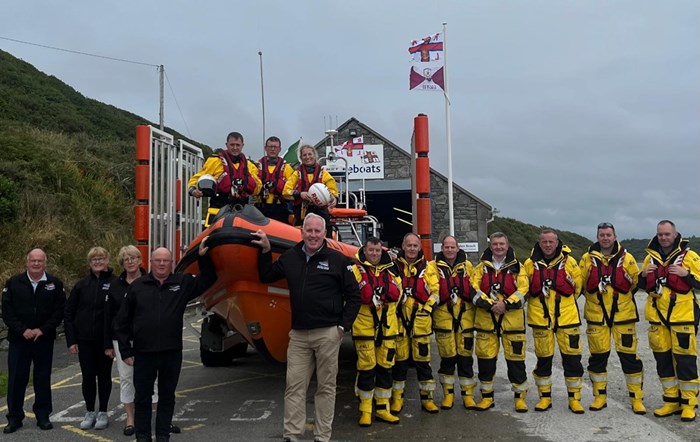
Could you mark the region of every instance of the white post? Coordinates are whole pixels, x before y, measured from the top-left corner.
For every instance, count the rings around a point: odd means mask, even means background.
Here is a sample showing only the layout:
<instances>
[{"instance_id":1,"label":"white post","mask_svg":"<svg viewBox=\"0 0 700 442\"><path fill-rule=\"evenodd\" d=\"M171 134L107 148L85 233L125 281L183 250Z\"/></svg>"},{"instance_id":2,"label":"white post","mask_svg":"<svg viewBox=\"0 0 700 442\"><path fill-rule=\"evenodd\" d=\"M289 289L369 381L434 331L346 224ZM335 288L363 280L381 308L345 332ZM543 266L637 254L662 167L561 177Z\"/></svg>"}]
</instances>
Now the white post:
<instances>
[{"instance_id":1,"label":"white post","mask_svg":"<svg viewBox=\"0 0 700 442\"><path fill-rule=\"evenodd\" d=\"M260 50L258 53L260 61L260 67L261 89L262 115L262 144L264 147L266 140L266 132L265 109L264 87L263 74L263 63L262 54Z\"/></svg>"},{"instance_id":2,"label":"white post","mask_svg":"<svg viewBox=\"0 0 700 442\"><path fill-rule=\"evenodd\" d=\"M451 124L450 103L448 91L448 86L447 53L446 22L443 22L443 41L444 83L445 112L446 116L446 131L447 153L448 179L448 208L450 235L454 235L454 213L453 190L452 157L451 134Z\"/></svg>"}]
</instances>

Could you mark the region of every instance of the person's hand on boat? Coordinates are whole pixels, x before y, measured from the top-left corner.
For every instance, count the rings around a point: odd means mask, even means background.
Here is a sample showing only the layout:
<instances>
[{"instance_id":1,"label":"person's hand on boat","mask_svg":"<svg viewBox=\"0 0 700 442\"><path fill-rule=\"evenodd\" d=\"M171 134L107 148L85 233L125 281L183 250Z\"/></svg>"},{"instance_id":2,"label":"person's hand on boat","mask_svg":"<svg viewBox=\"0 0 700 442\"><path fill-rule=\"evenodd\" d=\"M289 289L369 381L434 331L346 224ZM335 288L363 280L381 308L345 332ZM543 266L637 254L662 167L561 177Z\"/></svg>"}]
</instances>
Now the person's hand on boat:
<instances>
[{"instance_id":1,"label":"person's hand on boat","mask_svg":"<svg viewBox=\"0 0 700 442\"><path fill-rule=\"evenodd\" d=\"M199 256L203 256L207 253L209 249L205 244L209 237L210 236L206 236L200 243L198 253L199 251Z\"/></svg>"},{"instance_id":2,"label":"person's hand on boat","mask_svg":"<svg viewBox=\"0 0 700 442\"><path fill-rule=\"evenodd\" d=\"M79 352L78 344L74 344L69 347L69 352L72 354L78 354Z\"/></svg>"},{"instance_id":3,"label":"person's hand on boat","mask_svg":"<svg viewBox=\"0 0 700 442\"><path fill-rule=\"evenodd\" d=\"M251 240L251 243L257 245L261 247L263 253L267 253L271 250L271 246L268 238L264 231L259 229L256 231L250 234L258 239Z\"/></svg>"},{"instance_id":4,"label":"person's hand on boat","mask_svg":"<svg viewBox=\"0 0 700 442\"><path fill-rule=\"evenodd\" d=\"M113 348L107 348L109 349L105 349L104 354L111 359L114 359L115 357L115 352Z\"/></svg>"},{"instance_id":5,"label":"person's hand on boat","mask_svg":"<svg viewBox=\"0 0 700 442\"><path fill-rule=\"evenodd\" d=\"M190 194L194 197L199 199L200 198L204 195L203 194L199 189L193 189Z\"/></svg>"},{"instance_id":6,"label":"person's hand on boat","mask_svg":"<svg viewBox=\"0 0 700 442\"><path fill-rule=\"evenodd\" d=\"M305 201L312 202L312 200L308 192L304 191L301 191L299 195L302 200Z\"/></svg>"},{"instance_id":7,"label":"person's hand on boat","mask_svg":"<svg viewBox=\"0 0 700 442\"><path fill-rule=\"evenodd\" d=\"M333 198L331 202L329 203L328 208L335 208L337 204L337 199L334 195Z\"/></svg>"}]
</instances>

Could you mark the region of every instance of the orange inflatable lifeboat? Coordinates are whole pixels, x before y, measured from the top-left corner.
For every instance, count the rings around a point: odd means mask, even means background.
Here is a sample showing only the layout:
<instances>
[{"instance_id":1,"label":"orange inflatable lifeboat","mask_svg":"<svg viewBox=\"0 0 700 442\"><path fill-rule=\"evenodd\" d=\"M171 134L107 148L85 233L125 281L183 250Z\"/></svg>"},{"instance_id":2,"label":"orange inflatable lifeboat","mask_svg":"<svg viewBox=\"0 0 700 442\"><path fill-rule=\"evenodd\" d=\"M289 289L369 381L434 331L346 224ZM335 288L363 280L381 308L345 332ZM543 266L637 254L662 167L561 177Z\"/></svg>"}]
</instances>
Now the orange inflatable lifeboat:
<instances>
[{"instance_id":1,"label":"orange inflatable lifeboat","mask_svg":"<svg viewBox=\"0 0 700 442\"><path fill-rule=\"evenodd\" d=\"M207 243L217 274L217 282L199 298L207 311L212 313L202 326L202 362L206 365L219 365L215 359L220 355L227 356L221 342L236 332L249 344L253 346L263 355L278 362L285 362L288 343L288 334L291 327L291 312L287 284L284 279L274 284L264 284L260 282L257 269L258 247L250 243L253 238L251 233L260 229L266 233L272 246L273 260L300 241L301 233L298 228L266 218L251 204L238 209L227 207L222 209L214 222L192 242L176 268L176 272L198 273L197 261L199 244L204 237L209 236ZM333 240L328 240L329 246L350 257L355 257L357 247ZM236 348L244 353L247 345L240 340ZM233 356L229 352L228 361Z\"/></svg>"}]
</instances>

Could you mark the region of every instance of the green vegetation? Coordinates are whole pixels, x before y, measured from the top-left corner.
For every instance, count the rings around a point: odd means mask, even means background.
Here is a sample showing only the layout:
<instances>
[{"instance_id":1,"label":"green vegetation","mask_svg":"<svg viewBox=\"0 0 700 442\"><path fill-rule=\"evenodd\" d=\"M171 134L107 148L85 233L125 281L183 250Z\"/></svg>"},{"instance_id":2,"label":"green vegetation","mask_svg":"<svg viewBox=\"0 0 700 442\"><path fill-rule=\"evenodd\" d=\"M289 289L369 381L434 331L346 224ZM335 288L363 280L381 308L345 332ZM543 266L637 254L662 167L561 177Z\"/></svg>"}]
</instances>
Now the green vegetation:
<instances>
[{"instance_id":1,"label":"green vegetation","mask_svg":"<svg viewBox=\"0 0 700 442\"><path fill-rule=\"evenodd\" d=\"M552 228L558 232L560 240L571 248L572 252L571 255L578 260L592 243L589 239L575 233L566 231L561 231L555 228L547 226L536 226L531 224L527 224L511 218L501 217L495 217L494 221L489 224L488 229L489 234L499 231L508 235L510 244L513 248L518 259L523 262L529 257L533 247L537 241L541 230L547 228Z\"/></svg>"},{"instance_id":2,"label":"green vegetation","mask_svg":"<svg viewBox=\"0 0 700 442\"><path fill-rule=\"evenodd\" d=\"M100 245L115 253L123 245L133 242L134 133L137 124L152 124L136 115L85 97L69 86L5 52L0 51L0 189L0 236L4 239L0 251L0 276L2 280L23 269L24 255L33 247L43 247L49 255L49 271L59 274L69 286L87 271L85 256L90 247ZM199 146L210 152L209 148L186 138L166 127L168 132Z\"/></svg>"},{"instance_id":3,"label":"green vegetation","mask_svg":"<svg viewBox=\"0 0 700 442\"><path fill-rule=\"evenodd\" d=\"M0 371L0 397L6 397L7 395L8 373L4 371Z\"/></svg>"},{"instance_id":4,"label":"green vegetation","mask_svg":"<svg viewBox=\"0 0 700 442\"><path fill-rule=\"evenodd\" d=\"M647 246L651 239L628 239L620 241L630 254L631 253L635 257L638 262L642 262L646 254L645 250ZM684 238L689 241L690 246L692 250L699 251L700 249L700 237L691 236L693 237Z\"/></svg>"}]
</instances>

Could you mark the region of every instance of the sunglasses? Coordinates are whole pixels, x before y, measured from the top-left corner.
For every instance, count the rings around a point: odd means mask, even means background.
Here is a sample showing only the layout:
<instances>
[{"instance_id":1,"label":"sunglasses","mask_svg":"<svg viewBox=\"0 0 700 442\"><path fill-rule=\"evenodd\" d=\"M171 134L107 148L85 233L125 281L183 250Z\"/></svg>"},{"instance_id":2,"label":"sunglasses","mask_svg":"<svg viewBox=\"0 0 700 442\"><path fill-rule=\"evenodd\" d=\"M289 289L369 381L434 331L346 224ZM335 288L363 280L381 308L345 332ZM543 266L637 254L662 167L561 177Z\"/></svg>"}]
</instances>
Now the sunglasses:
<instances>
[{"instance_id":1,"label":"sunglasses","mask_svg":"<svg viewBox=\"0 0 700 442\"><path fill-rule=\"evenodd\" d=\"M607 222L603 222L603 223L598 224L597 228L599 229L610 228L614 229L614 227L612 223Z\"/></svg>"}]
</instances>

